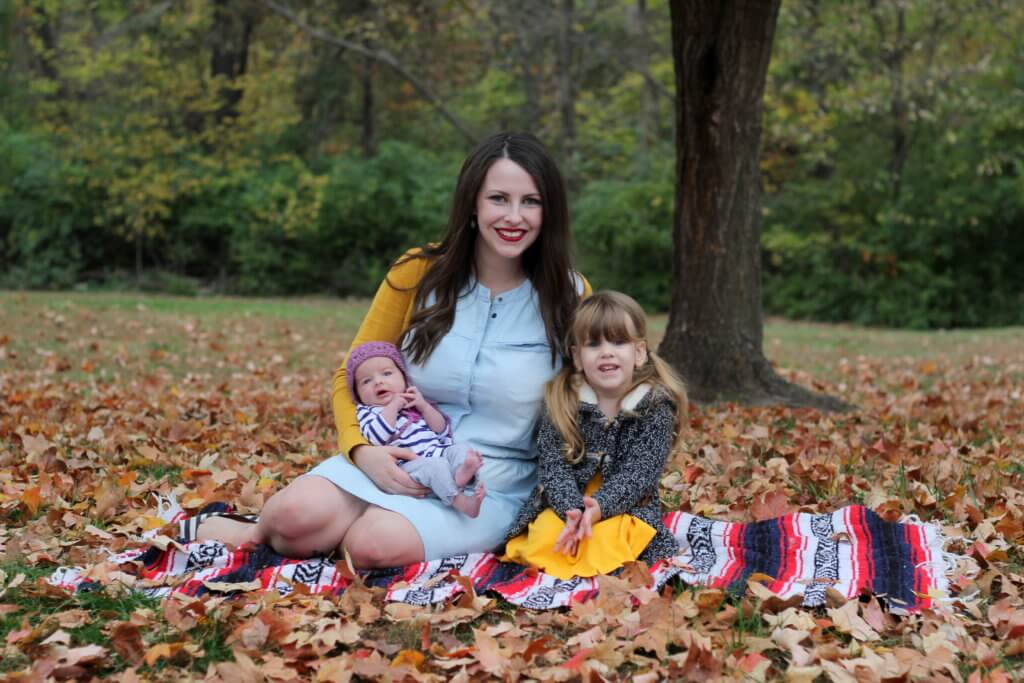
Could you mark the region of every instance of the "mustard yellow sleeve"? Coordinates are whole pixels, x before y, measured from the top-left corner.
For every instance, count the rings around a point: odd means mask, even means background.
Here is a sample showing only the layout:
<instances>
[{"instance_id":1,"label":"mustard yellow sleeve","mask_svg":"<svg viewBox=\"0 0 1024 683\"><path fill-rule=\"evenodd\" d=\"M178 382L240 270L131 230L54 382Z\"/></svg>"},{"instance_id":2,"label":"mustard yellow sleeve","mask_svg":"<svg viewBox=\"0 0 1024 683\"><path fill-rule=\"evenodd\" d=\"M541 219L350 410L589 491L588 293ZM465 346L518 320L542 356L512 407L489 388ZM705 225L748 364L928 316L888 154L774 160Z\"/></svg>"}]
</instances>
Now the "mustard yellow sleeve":
<instances>
[{"instance_id":1,"label":"mustard yellow sleeve","mask_svg":"<svg viewBox=\"0 0 1024 683\"><path fill-rule=\"evenodd\" d=\"M349 352L357 346L370 341L383 341L396 343L407 327L412 314L414 298L419 284L429 264L425 258L413 258L391 268L387 277L381 284L352 342ZM334 374L332 384L332 403L340 451L349 458L353 448L368 443L360 431L356 415L356 408L348 388L344 360Z\"/></svg>"},{"instance_id":2,"label":"mustard yellow sleeve","mask_svg":"<svg viewBox=\"0 0 1024 683\"><path fill-rule=\"evenodd\" d=\"M593 292L591 285L587 279L581 274L577 272L577 274L582 281L583 285L583 292L581 298L584 299L589 297Z\"/></svg>"}]
</instances>

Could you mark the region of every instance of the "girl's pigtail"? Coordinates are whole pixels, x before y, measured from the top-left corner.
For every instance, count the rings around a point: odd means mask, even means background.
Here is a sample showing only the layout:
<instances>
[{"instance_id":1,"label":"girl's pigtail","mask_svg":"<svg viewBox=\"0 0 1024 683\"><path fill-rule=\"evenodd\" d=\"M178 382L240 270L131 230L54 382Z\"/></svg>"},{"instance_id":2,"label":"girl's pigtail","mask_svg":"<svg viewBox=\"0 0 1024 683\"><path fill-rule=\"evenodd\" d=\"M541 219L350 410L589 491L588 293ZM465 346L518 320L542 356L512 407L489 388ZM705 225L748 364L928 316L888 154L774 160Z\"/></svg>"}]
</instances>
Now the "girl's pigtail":
<instances>
[{"instance_id":1,"label":"girl's pigtail","mask_svg":"<svg viewBox=\"0 0 1024 683\"><path fill-rule=\"evenodd\" d=\"M648 354L649 358L648 362L653 368L652 376L649 381L656 385L661 387L673 402L676 409L674 424L674 434L672 450L676 449L680 446L683 430L688 423L688 401L684 383L673 367L654 352L649 350Z\"/></svg>"},{"instance_id":2,"label":"girl's pigtail","mask_svg":"<svg viewBox=\"0 0 1024 683\"><path fill-rule=\"evenodd\" d=\"M577 422L579 374L568 363L545 387L545 401L551 422L563 439L565 446L564 457L569 464L576 464L581 460L585 450L582 437Z\"/></svg>"}]
</instances>

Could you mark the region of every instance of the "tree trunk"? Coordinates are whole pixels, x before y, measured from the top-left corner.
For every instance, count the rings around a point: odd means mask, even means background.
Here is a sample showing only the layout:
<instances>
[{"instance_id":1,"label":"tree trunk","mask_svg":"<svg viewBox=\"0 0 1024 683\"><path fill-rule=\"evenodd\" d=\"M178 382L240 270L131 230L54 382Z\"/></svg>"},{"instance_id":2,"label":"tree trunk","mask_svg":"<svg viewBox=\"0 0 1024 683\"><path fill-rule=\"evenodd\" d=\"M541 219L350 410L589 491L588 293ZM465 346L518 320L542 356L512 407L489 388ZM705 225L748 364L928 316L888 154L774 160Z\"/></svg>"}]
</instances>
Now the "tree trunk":
<instances>
[{"instance_id":1,"label":"tree trunk","mask_svg":"<svg viewBox=\"0 0 1024 683\"><path fill-rule=\"evenodd\" d=\"M691 396L699 402L733 400L757 404L777 403L832 409L847 407L840 401L791 384L777 375L763 354L760 240L762 227L759 160L763 95L772 42L781 0L672 0L670 6L677 95L676 111L677 183L673 238L673 287L668 324L660 353L684 374Z\"/></svg>"},{"instance_id":2,"label":"tree trunk","mask_svg":"<svg viewBox=\"0 0 1024 683\"><path fill-rule=\"evenodd\" d=\"M137 227L135 230L134 240L135 254L135 267L136 289L142 290L143 260L143 245L144 231Z\"/></svg>"},{"instance_id":3,"label":"tree trunk","mask_svg":"<svg viewBox=\"0 0 1024 683\"><path fill-rule=\"evenodd\" d=\"M375 61L370 58L364 58L362 75L361 126L361 145L364 157L369 159L376 156L377 147L376 130L376 111L373 87L374 83Z\"/></svg>"},{"instance_id":4,"label":"tree trunk","mask_svg":"<svg viewBox=\"0 0 1024 683\"><path fill-rule=\"evenodd\" d=\"M909 154L909 138L908 131L909 125L908 109L904 84L904 58L909 47L905 42L906 35L905 10L904 6L898 6L896 33L893 46L887 60L887 66L890 76L892 131L892 156L890 164L891 190L894 200L900 197L903 170Z\"/></svg>"},{"instance_id":5,"label":"tree trunk","mask_svg":"<svg viewBox=\"0 0 1024 683\"><path fill-rule=\"evenodd\" d=\"M561 136L559 140L563 165L568 171L568 184L575 189L577 176L573 159L575 155L576 126L575 107L576 103L573 74L573 50L575 13L574 8L574 0L562 0L557 45L556 63L558 90L558 105L561 122Z\"/></svg>"},{"instance_id":6,"label":"tree trunk","mask_svg":"<svg viewBox=\"0 0 1024 683\"><path fill-rule=\"evenodd\" d=\"M238 114L237 107L243 95L242 90L234 85L234 81L246 72L250 40L254 25L254 19L250 10L236 2L225 0L214 0L214 23L212 31L212 41L211 72L213 76L223 77L225 82L220 91L221 104L215 114L215 119L219 124L226 118L235 118Z\"/></svg>"},{"instance_id":7,"label":"tree trunk","mask_svg":"<svg viewBox=\"0 0 1024 683\"><path fill-rule=\"evenodd\" d=\"M642 173L645 174L649 171L651 156L660 133L661 119L659 94L651 80L646 79L642 97L642 110L638 125L639 130L638 139L640 153L642 157L640 161ZM643 74L650 74L650 56L652 44L648 28L648 13L646 0L637 0L632 15L632 33L635 41L634 48L636 55L634 66Z\"/></svg>"}]
</instances>

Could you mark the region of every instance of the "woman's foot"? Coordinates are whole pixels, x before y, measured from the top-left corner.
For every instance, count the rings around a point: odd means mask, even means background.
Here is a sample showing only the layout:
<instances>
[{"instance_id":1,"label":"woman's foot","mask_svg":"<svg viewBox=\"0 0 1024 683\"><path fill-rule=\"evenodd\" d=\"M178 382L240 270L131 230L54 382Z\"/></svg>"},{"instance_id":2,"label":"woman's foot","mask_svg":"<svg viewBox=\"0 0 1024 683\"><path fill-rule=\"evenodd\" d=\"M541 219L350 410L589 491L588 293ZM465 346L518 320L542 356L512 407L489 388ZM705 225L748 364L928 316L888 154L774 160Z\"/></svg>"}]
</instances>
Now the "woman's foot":
<instances>
[{"instance_id":1,"label":"woman's foot","mask_svg":"<svg viewBox=\"0 0 1024 683\"><path fill-rule=\"evenodd\" d=\"M452 501L452 507L471 518L476 518L479 514L480 509L486 493L485 487L481 482L472 495L459 494L454 497Z\"/></svg>"},{"instance_id":2,"label":"woman's foot","mask_svg":"<svg viewBox=\"0 0 1024 683\"><path fill-rule=\"evenodd\" d=\"M475 476L483 464L483 459L481 455L478 451L472 449L468 449L466 457L456 470L454 474L454 480L457 487L465 487Z\"/></svg>"}]
</instances>

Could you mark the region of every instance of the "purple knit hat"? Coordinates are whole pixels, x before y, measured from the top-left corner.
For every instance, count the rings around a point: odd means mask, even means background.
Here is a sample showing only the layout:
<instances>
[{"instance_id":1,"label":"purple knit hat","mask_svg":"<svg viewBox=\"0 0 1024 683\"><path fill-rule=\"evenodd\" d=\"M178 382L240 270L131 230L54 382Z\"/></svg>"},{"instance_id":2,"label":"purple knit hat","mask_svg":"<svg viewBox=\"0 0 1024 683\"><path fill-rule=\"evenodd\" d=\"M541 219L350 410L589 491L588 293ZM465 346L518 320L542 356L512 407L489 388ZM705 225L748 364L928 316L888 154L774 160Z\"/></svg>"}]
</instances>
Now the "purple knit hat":
<instances>
[{"instance_id":1,"label":"purple knit hat","mask_svg":"<svg viewBox=\"0 0 1024 683\"><path fill-rule=\"evenodd\" d=\"M408 384L408 373L401 354L395 345L387 342L375 341L362 344L351 351L346 360L346 378L353 400L358 403L359 398L355 388L355 375L360 365L367 360L377 357L385 357L391 359L402 373Z\"/></svg>"}]
</instances>

